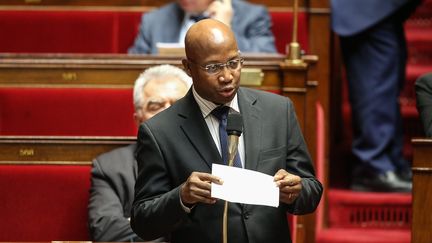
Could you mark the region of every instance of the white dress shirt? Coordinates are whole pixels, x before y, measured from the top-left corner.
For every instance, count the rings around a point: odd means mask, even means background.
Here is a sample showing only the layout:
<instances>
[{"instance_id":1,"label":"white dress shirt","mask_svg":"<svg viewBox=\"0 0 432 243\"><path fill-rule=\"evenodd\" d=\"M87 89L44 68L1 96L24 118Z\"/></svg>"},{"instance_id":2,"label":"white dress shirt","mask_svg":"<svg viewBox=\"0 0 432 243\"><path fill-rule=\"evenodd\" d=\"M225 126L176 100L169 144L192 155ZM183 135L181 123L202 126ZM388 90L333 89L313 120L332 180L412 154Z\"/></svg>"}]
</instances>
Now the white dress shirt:
<instances>
[{"instance_id":1,"label":"white dress shirt","mask_svg":"<svg viewBox=\"0 0 432 243\"><path fill-rule=\"evenodd\" d=\"M218 150L221 155L221 148L219 136L219 120L211 114L212 110L219 106L203 98L197 93L193 86L192 92L193 90L193 95L198 104L207 125L215 144ZM244 169L245 159L244 138L242 133L239 139L238 151L240 158L242 166ZM231 110L240 113L238 102L237 93L232 101L223 105L229 106Z\"/></svg>"}]
</instances>

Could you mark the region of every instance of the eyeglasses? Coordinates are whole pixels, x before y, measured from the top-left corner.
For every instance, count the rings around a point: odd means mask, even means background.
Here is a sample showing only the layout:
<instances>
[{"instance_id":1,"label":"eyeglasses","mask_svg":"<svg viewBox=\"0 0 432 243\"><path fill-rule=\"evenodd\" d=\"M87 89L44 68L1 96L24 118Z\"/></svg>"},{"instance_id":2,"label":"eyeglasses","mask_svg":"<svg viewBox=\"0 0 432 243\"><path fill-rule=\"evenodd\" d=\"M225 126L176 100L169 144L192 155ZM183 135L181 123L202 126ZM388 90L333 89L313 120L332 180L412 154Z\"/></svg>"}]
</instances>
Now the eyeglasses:
<instances>
[{"instance_id":1,"label":"eyeglasses","mask_svg":"<svg viewBox=\"0 0 432 243\"><path fill-rule=\"evenodd\" d=\"M223 69L225 67L232 71L236 71L243 65L244 59L239 57L239 58L234 59L230 60L225 63L216 63L208 64L204 66L201 65L192 61L189 62L191 62L207 72L209 74L216 74L220 73Z\"/></svg>"}]
</instances>

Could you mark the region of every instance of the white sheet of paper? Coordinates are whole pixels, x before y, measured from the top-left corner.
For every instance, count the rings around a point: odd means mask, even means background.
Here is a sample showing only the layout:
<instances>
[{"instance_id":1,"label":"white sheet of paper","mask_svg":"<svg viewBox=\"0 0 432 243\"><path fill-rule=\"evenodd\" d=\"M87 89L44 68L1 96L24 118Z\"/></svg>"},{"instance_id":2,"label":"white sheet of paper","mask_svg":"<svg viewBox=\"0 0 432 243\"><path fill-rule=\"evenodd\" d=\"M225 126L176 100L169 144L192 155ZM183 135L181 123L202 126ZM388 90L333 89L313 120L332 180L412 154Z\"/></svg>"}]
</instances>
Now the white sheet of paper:
<instances>
[{"instance_id":1,"label":"white sheet of paper","mask_svg":"<svg viewBox=\"0 0 432 243\"><path fill-rule=\"evenodd\" d=\"M219 185L212 183L211 190L211 197L217 198L232 202L249 204L262 205L277 207L279 206L279 189L274 181L273 177L260 172L217 164L212 164L212 174L219 177L223 180L223 185Z\"/></svg>"}]
</instances>

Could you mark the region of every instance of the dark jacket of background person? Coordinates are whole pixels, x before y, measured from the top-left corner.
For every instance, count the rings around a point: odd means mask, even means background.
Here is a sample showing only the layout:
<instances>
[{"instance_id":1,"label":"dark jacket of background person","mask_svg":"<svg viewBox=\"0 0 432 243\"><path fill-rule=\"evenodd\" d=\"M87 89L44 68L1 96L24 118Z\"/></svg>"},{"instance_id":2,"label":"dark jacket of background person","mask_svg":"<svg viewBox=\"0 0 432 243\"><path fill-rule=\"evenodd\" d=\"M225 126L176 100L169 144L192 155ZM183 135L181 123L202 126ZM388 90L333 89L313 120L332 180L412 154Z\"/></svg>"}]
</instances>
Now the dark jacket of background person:
<instances>
[{"instance_id":1,"label":"dark jacket of background person","mask_svg":"<svg viewBox=\"0 0 432 243\"><path fill-rule=\"evenodd\" d=\"M420 117L423 124L425 133L427 137L432 137L432 73L430 73L420 77L416 82L415 86L417 99L417 108L420 114Z\"/></svg>"}]
</instances>

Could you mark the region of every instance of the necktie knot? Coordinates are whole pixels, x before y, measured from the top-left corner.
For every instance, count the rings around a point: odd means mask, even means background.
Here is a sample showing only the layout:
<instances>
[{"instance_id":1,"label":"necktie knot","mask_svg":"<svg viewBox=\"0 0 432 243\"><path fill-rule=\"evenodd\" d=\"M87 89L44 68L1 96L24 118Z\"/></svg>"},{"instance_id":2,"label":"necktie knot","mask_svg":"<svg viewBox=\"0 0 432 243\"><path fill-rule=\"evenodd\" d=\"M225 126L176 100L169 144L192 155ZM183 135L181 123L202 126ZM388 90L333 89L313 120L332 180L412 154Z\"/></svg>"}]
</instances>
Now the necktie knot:
<instances>
[{"instance_id":1,"label":"necktie knot","mask_svg":"<svg viewBox=\"0 0 432 243\"><path fill-rule=\"evenodd\" d=\"M220 121L226 120L229 112L230 107L226 106L219 106L212 110L211 114L217 118Z\"/></svg>"},{"instance_id":2,"label":"necktie knot","mask_svg":"<svg viewBox=\"0 0 432 243\"><path fill-rule=\"evenodd\" d=\"M205 16L206 15L200 14L198 15L191 15L190 18L192 20L195 22L197 22L204 19L205 19L209 18Z\"/></svg>"}]
</instances>

